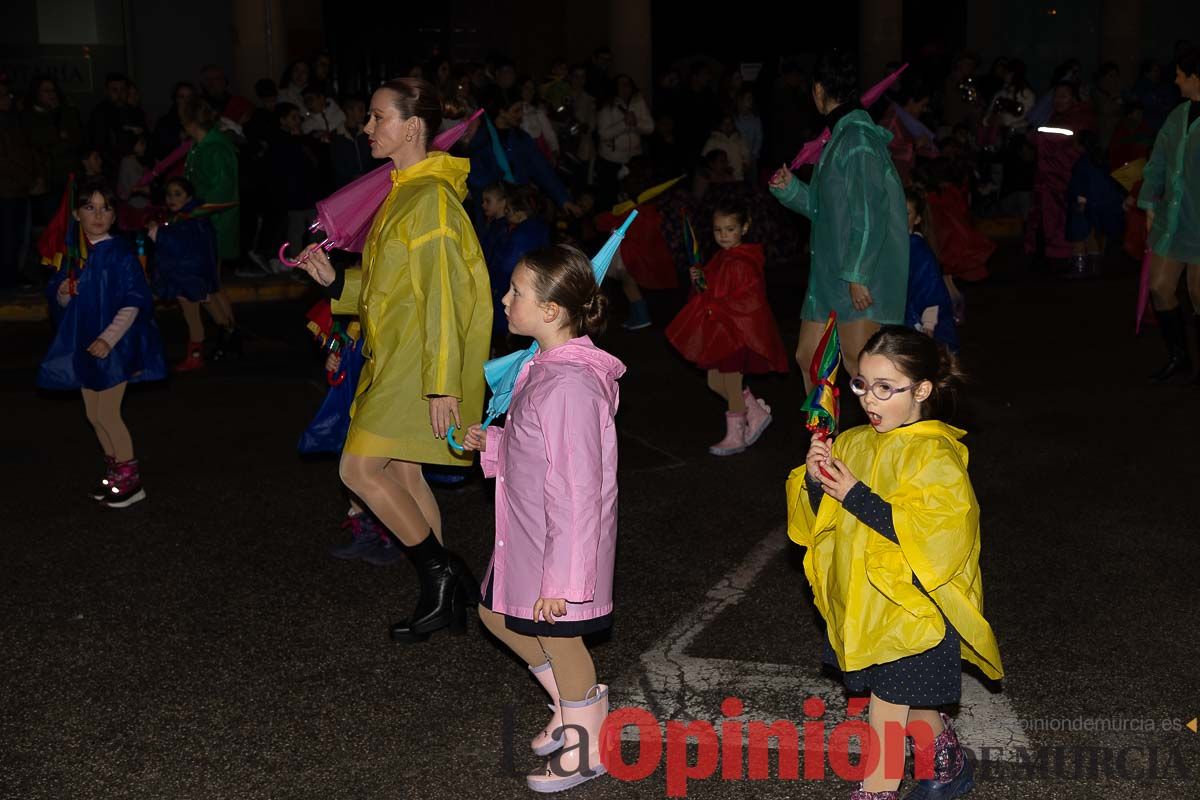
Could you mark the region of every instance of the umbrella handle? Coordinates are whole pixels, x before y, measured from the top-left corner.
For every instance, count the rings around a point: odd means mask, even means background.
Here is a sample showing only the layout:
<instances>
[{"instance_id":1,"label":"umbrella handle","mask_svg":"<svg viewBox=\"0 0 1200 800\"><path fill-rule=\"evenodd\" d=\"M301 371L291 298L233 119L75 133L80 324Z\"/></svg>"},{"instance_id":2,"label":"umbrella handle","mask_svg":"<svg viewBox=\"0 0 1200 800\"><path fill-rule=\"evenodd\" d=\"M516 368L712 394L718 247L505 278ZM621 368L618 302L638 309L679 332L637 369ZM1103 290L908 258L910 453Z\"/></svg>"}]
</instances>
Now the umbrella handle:
<instances>
[{"instance_id":1,"label":"umbrella handle","mask_svg":"<svg viewBox=\"0 0 1200 800\"><path fill-rule=\"evenodd\" d=\"M455 438L456 426L452 424L447 432L447 442L454 452L461 455L465 450L464 445L460 444ZM481 426L481 431L484 431L491 424L495 417L491 416L484 420Z\"/></svg>"},{"instance_id":2,"label":"umbrella handle","mask_svg":"<svg viewBox=\"0 0 1200 800\"><path fill-rule=\"evenodd\" d=\"M327 372L327 382L330 387L335 387L341 385L346 378L346 372L343 368L340 372L330 371Z\"/></svg>"},{"instance_id":3,"label":"umbrella handle","mask_svg":"<svg viewBox=\"0 0 1200 800\"><path fill-rule=\"evenodd\" d=\"M286 254L287 247L289 246L289 242L283 242L279 249L277 255L280 262L291 268L296 268L300 267L302 262L306 260L307 256L302 255L299 260L290 259ZM323 251L328 251L334 248L336 244L332 238L327 237L319 246Z\"/></svg>"},{"instance_id":4,"label":"umbrella handle","mask_svg":"<svg viewBox=\"0 0 1200 800\"><path fill-rule=\"evenodd\" d=\"M829 432L825 430L819 430L814 434L822 441L828 441L830 438ZM834 476L829 473L823 466L819 466L818 468L821 474L825 477L834 480Z\"/></svg>"}]
</instances>

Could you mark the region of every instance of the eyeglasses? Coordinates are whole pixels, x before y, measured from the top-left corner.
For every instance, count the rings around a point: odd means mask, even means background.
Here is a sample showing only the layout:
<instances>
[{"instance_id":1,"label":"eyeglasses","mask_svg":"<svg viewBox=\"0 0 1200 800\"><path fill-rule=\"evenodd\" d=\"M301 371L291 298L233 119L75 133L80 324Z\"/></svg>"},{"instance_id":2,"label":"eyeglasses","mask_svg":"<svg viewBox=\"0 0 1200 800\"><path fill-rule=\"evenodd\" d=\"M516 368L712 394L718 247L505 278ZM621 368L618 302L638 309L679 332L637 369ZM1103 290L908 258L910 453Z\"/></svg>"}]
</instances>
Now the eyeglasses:
<instances>
[{"instance_id":1,"label":"eyeglasses","mask_svg":"<svg viewBox=\"0 0 1200 800\"><path fill-rule=\"evenodd\" d=\"M869 390L880 401L888 401L893 395L912 390L914 385L910 385L903 387L894 387L891 382L883 380L870 384L861 376L857 376L850 380L851 391L858 396L865 396Z\"/></svg>"}]
</instances>

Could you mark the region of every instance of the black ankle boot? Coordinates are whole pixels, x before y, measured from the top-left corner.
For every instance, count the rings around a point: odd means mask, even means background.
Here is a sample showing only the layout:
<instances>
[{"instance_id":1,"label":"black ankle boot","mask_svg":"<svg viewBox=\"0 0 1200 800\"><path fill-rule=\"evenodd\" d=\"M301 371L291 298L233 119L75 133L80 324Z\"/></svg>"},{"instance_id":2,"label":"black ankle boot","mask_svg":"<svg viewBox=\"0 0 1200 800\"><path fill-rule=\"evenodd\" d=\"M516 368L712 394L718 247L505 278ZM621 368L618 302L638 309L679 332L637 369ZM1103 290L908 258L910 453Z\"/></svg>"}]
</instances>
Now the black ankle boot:
<instances>
[{"instance_id":1,"label":"black ankle boot","mask_svg":"<svg viewBox=\"0 0 1200 800\"><path fill-rule=\"evenodd\" d=\"M1191 363L1186 342L1182 309L1176 308L1168 311L1155 310L1156 317L1166 345L1169 357L1167 363L1150 377L1151 382L1162 383L1176 375L1190 371Z\"/></svg>"},{"instance_id":2,"label":"black ankle boot","mask_svg":"<svg viewBox=\"0 0 1200 800\"><path fill-rule=\"evenodd\" d=\"M220 360L232 356L243 357L243 350L242 335L239 328L235 327L229 329L223 328L219 329L216 343L210 356L211 360Z\"/></svg>"},{"instance_id":3,"label":"black ankle boot","mask_svg":"<svg viewBox=\"0 0 1200 800\"><path fill-rule=\"evenodd\" d=\"M427 640L432 632L448 627L452 633L465 633L467 612L477 593L466 565L458 556L445 550L431 532L421 543L405 548L418 574L420 593L416 608L409 618L393 624L390 628L390 636L394 642L411 643Z\"/></svg>"}]
</instances>

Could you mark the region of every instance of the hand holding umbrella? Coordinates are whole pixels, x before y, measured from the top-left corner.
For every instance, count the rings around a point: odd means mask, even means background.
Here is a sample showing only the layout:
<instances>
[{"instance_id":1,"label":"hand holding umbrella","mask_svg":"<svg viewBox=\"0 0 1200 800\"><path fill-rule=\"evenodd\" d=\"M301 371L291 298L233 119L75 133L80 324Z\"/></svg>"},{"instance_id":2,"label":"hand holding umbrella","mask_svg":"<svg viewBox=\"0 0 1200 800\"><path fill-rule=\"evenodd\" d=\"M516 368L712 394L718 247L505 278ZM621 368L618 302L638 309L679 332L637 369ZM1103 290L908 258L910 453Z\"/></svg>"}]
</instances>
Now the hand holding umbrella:
<instances>
[{"instance_id":1,"label":"hand holding umbrella","mask_svg":"<svg viewBox=\"0 0 1200 800\"><path fill-rule=\"evenodd\" d=\"M501 414L505 413L510 405L516 382L524 367L538 351L538 344L534 342L527 348L484 363L485 379L492 393L480 431L484 430ZM612 233L606 243L592 260L593 271L598 285L602 284L608 268L618 249L621 241L638 213L634 209L620 227ZM465 451L463 445L455 438L456 426L450 426L446 439L451 448L458 453Z\"/></svg>"}]
</instances>

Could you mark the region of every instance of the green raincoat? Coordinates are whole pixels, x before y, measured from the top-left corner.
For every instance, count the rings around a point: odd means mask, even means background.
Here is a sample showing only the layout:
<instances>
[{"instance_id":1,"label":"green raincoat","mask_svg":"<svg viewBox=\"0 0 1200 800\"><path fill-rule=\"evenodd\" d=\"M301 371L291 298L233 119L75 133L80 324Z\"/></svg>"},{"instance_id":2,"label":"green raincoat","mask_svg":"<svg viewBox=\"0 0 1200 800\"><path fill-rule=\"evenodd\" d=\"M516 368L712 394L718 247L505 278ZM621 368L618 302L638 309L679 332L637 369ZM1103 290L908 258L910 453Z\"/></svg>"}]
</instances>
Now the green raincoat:
<instances>
[{"instance_id":1,"label":"green raincoat","mask_svg":"<svg viewBox=\"0 0 1200 800\"><path fill-rule=\"evenodd\" d=\"M892 162L888 146L892 134L874 124L865 110L857 109L838 120L814 170L811 185L794 177L785 189L770 189L782 205L812 220L810 280L802 312L802 320L824 322L831 310L836 311L841 322L868 319L883 324L903 324L908 280L909 244L906 201L903 186ZM874 303L864 311L855 310L849 294L849 283L860 283L869 289Z\"/></svg>"},{"instance_id":2,"label":"green raincoat","mask_svg":"<svg viewBox=\"0 0 1200 800\"><path fill-rule=\"evenodd\" d=\"M1158 134L1149 160L1143 172L1143 185L1138 198L1138 206L1144 210L1152 210L1156 213L1148 239L1152 253L1183 263L1200 264L1200 119L1188 126L1190 101L1181 104L1170 113Z\"/></svg>"},{"instance_id":3,"label":"green raincoat","mask_svg":"<svg viewBox=\"0 0 1200 800\"><path fill-rule=\"evenodd\" d=\"M218 128L213 128L189 151L185 164L185 176L194 186L197 198L206 203L226 203L238 201L238 166L236 150L230 140ZM236 259L240 253L239 209L235 207L213 214L210 219L217 233L219 256L222 260Z\"/></svg>"}]
</instances>

